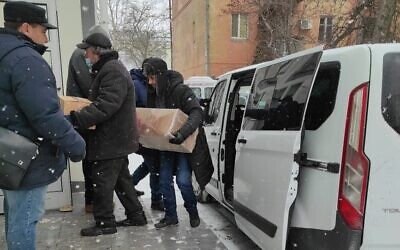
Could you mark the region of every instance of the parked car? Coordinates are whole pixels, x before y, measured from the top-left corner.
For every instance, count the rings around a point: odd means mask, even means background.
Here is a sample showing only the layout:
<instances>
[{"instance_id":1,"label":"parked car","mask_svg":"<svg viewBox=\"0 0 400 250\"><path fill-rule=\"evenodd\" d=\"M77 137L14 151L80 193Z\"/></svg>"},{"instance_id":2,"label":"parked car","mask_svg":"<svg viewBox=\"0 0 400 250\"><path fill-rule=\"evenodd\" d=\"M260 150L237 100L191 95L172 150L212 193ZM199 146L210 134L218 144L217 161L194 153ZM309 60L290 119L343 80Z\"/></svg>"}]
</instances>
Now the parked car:
<instances>
[{"instance_id":1,"label":"parked car","mask_svg":"<svg viewBox=\"0 0 400 250\"><path fill-rule=\"evenodd\" d=\"M198 197L204 201L210 195L233 213L237 226L261 248L270 250L287 249L333 250L356 249L400 249L400 238L398 234L400 226L400 135L400 44L378 44L374 45L362 45L326 50L319 47L274 60L228 72L218 78L218 83L205 109L206 119L205 130L215 170L211 180L204 190L197 190Z\"/></svg>"},{"instance_id":2,"label":"parked car","mask_svg":"<svg viewBox=\"0 0 400 250\"><path fill-rule=\"evenodd\" d=\"M199 99L203 99L210 98L212 92L217 82L217 80L207 76L193 76L184 81L184 83L188 85L193 91L197 97Z\"/></svg>"}]
</instances>

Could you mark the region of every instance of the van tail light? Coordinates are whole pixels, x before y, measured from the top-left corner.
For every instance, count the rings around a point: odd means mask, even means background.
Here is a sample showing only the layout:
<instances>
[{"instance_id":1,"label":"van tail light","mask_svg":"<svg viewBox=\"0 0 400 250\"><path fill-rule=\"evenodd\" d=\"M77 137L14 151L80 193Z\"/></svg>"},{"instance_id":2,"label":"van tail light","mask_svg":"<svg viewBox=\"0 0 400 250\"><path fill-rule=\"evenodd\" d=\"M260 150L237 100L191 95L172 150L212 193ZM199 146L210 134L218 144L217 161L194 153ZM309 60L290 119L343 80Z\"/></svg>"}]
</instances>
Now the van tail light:
<instances>
[{"instance_id":1,"label":"van tail light","mask_svg":"<svg viewBox=\"0 0 400 250\"><path fill-rule=\"evenodd\" d=\"M340 176L340 183L338 207L339 212L347 225L352 229L357 230L361 230L363 226L368 178L369 174L369 161L364 153L364 149L366 121L366 117L368 94L368 82L360 85L351 92L349 102L347 113L342 161Z\"/></svg>"}]
</instances>

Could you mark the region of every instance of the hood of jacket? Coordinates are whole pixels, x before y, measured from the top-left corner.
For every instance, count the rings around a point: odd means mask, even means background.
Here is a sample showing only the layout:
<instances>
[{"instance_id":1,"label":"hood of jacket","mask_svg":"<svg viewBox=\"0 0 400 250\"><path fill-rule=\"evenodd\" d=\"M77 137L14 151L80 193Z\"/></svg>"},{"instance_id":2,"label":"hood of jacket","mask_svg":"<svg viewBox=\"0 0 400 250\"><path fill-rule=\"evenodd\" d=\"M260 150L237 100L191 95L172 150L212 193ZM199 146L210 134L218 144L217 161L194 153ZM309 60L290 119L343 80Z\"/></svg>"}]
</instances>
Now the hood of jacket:
<instances>
[{"instance_id":1,"label":"hood of jacket","mask_svg":"<svg viewBox=\"0 0 400 250\"><path fill-rule=\"evenodd\" d=\"M20 32L5 28L0 28L0 59L1 59L7 55L8 53L17 48L25 46L28 46L32 48L42 55L46 51L47 47L39 44L34 43L30 38L21 33Z\"/></svg>"},{"instance_id":2,"label":"hood of jacket","mask_svg":"<svg viewBox=\"0 0 400 250\"><path fill-rule=\"evenodd\" d=\"M167 97L173 90L177 85L182 84L183 84L184 80L182 75L178 72L173 70L168 70L165 74L165 81L163 78L163 84L157 84L157 95L161 95Z\"/></svg>"},{"instance_id":3,"label":"hood of jacket","mask_svg":"<svg viewBox=\"0 0 400 250\"><path fill-rule=\"evenodd\" d=\"M141 69L137 69L135 68L130 70L130 73L132 80L146 81L146 78L143 74Z\"/></svg>"}]
</instances>

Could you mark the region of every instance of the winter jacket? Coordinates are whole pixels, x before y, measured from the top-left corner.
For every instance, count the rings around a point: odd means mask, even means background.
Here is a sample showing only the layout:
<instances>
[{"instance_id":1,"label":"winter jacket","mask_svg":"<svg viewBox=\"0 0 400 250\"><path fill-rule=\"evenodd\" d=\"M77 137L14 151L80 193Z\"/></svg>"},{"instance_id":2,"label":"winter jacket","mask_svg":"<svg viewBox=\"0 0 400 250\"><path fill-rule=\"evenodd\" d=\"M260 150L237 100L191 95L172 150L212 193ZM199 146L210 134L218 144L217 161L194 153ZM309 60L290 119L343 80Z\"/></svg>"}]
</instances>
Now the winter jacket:
<instances>
[{"instance_id":1,"label":"winter jacket","mask_svg":"<svg viewBox=\"0 0 400 250\"><path fill-rule=\"evenodd\" d=\"M205 185L210 181L212 174L214 170L211 159L208 146L203 128L201 127L203 119L203 111L194 93L187 85L183 84L183 77L179 72L168 70L166 73L166 84L158 89L157 96L162 98L164 108L179 109L188 115L188 121L177 131L181 133L185 139L194 132L199 127L199 133L197 137L195 148L191 154L187 154L189 163L201 188L204 189Z\"/></svg>"},{"instance_id":2,"label":"winter jacket","mask_svg":"<svg viewBox=\"0 0 400 250\"><path fill-rule=\"evenodd\" d=\"M72 156L76 161L85 157L85 143L79 134L74 130L72 126L65 118L60 108L55 78L48 64L42 57L45 47L37 44L21 33L12 30L1 28L0 33L0 126L6 128L35 141L41 138L38 155L29 166L19 189L29 189L49 184L57 180L62 174L66 166L66 156Z\"/></svg>"},{"instance_id":3,"label":"winter jacket","mask_svg":"<svg viewBox=\"0 0 400 250\"><path fill-rule=\"evenodd\" d=\"M118 59L118 53L114 51L108 54L102 55L99 61L93 65L92 71L95 76L90 88L88 99L92 101L90 105L72 114L72 116L79 128L86 129L95 125L95 130L88 137L88 152L87 159L92 161L111 159L126 156L138 150L138 135L136 123L136 115L135 94L133 84L129 73L124 66Z\"/></svg>"},{"instance_id":4,"label":"winter jacket","mask_svg":"<svg viewBox=\"0 0 400 250\"><path fill-rule=\"evenodd\" d=\"M85 54L84 50L77 48L71 56L69 63L69 68L68 73L67 84L66 95L70 96L74 96L78 97L87 98L89 94L89 90L92 79L92 75L90 74L89 69L85 62Z\"/></svg>"},{"instance_id":5,"label":"winter jacket","mask_svg":"<svg viewBox=\"0 0 400 250\"><path fill-rule=\"evenodd\" d=\"M140 69L131 69L130 72L131 78L132 78L135 90L136 98L136 106L139 107L147 107L147 80Z\"/></svg>"}]
</instances>

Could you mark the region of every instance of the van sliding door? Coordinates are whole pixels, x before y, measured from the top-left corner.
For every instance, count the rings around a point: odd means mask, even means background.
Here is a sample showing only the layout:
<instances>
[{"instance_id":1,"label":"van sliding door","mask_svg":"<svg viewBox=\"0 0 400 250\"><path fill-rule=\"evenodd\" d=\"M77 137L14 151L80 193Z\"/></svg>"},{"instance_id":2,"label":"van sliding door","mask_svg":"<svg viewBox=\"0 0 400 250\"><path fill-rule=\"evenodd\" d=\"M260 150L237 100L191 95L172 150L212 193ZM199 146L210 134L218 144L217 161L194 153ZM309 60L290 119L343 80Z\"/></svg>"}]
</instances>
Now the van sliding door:
<instances>
[{"instance_id":1,"label":"van sliding door","mask_svg":"<svg viewBox=\"0 0 400 250\"><path fill-rule=\"evenodd\" d=\"M257 69L245 111L243 124L236 143L237 156L235 165L234 182L234 201L235 219L239 227L254 241L264 249L285 249L286 243L286 238L290 209L297 195L297 177L299 170L299 165L293 160L300 151L302 130L306 106L322 52L322 47L312 49L269 62Z\"/></svg>"}]
</instances>

